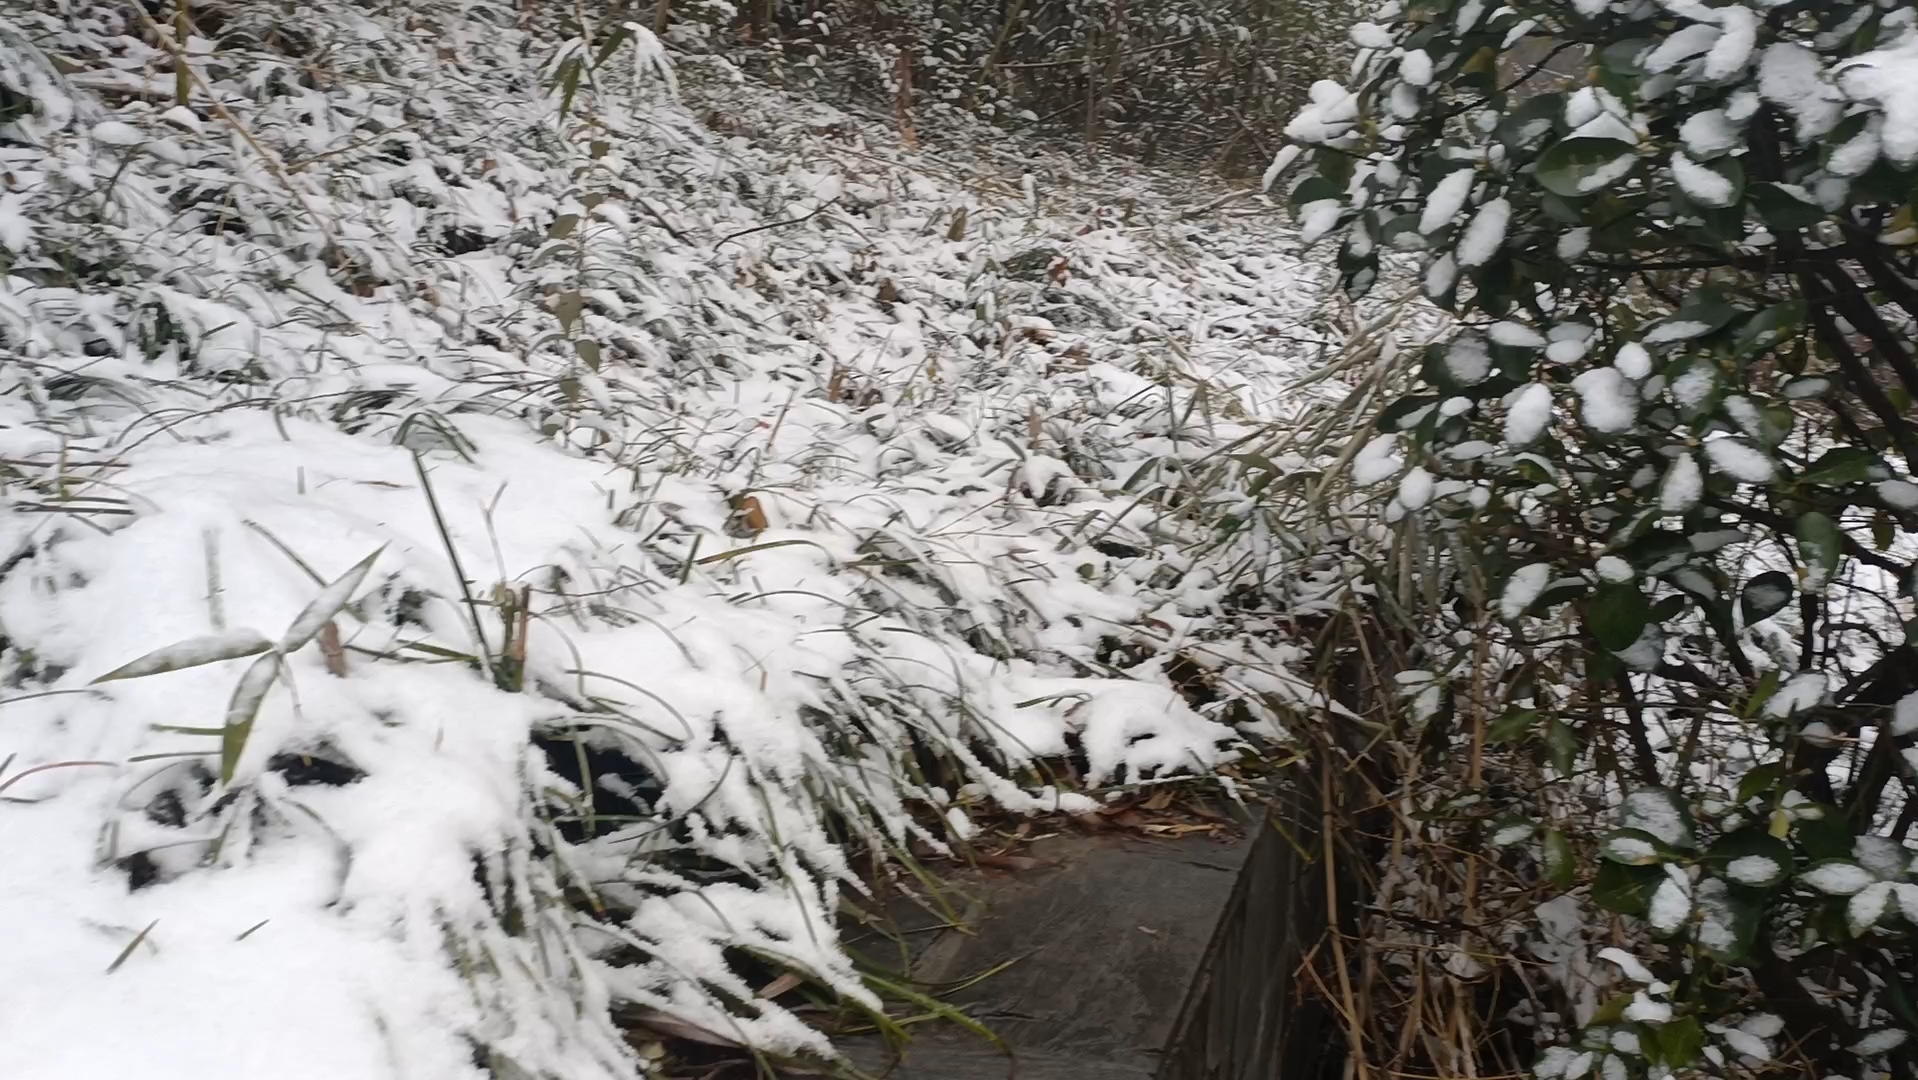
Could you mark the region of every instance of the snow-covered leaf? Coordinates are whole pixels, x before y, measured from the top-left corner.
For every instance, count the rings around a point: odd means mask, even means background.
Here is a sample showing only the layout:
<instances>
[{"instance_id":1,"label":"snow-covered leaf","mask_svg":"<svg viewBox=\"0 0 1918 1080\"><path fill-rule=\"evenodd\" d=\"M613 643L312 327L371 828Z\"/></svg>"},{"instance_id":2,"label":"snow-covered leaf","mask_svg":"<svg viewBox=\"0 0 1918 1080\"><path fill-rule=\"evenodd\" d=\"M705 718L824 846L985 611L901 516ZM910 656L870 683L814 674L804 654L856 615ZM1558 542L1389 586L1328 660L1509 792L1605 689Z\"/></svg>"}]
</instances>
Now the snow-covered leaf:
<instances>
[{"instance_id":1,"label":"snow-covered leaf","mask_svg":"<svg viewBox=\"0 0 1918 1080\"><path fill-rule=\"evenodd\" d=\"M279 646L282 652L291 653L303 647L350 602L352 595L364 581L382 552L379 549L366 556L324 589L296 618L288 628Z\"/></svg>"},{"instance_id":2,"label":"snow-covered leaf","mask_svg":"<svg viewBox=\"0 0 1918 1080\"><path fill-rule=\"evenodd\" d=\"M225 660L257 655L273 647L263 635L249 629L240 629L224 633L189 639L147 654L95 679L95 683L129 679L205 665Z\"/></svg>"},{"instance_id":3,"label":"snow-covered leaf","mask_svg":"<svg viewBox=\"0 0 1918 1080\"><path fill-rule=\"evenodd\" d=\"M1852 863L1834 861L1817 866L1801 875L1801 879L1809 886L1827 894L1843 896L1852 896L1867 888L1875 881L1870 874L1862 868Z\"/></svg>"}]
</instances>

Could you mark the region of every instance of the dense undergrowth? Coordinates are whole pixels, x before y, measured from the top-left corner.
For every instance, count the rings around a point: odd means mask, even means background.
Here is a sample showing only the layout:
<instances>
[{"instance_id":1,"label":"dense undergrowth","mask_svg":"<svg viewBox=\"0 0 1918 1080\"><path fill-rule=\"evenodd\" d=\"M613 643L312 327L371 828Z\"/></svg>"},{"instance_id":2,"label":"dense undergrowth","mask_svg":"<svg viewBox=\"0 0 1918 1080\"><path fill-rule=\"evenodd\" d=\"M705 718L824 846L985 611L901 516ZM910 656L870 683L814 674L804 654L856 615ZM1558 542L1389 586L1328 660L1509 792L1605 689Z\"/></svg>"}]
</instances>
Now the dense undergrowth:
<instances>
[{"instance_id":1,"label":"dense undergrowth","mask_svg":"<svg viewBox=\"0 0 1918 1080\"><path fill-rule=\"evenodd\" d=\"M1311 699L1269 602L1314 583L1266 576L1278 539L1248 510L1291 461L1244 451L1321 391L1286 389L1332 336L1318 321L1318 269L1285 256L1265 210L1230 217L1167 200L1151 177L945 135L936 154L902 151L892 126L755 85L719 56L672 59L643 28L545 26L488 2L309 12L245 0L198 9L183 41L130 5L45 3L0 18L0 844L10 977L0 995L9 1075L628 1077L644 1067L634 1032L694 1032L775 1054L825 1053L825 1042L781 1001L883 1004L836 943L837 896L912 855L964 842L974 810L1084 811L1108 793L1228 764ZM780 970L804 978L778 1001L755 997Z\"/></svg>"}]
</instances>

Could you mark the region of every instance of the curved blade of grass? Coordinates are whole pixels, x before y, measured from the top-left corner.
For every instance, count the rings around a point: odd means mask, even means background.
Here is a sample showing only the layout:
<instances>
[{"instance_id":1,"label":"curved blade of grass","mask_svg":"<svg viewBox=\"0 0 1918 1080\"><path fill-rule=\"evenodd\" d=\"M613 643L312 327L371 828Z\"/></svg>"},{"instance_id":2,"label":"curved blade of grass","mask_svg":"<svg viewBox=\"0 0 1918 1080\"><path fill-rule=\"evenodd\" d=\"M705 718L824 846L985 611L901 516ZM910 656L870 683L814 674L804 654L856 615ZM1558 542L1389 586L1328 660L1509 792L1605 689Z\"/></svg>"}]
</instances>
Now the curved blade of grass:
<instances>
[{"instance_id":1,"label":"curved blade of grass","mask_svg":"<svg viewBox=\"0 0 1918 1080\"><path fill-rule=\"evenodd\" d=\"M363 582L384 549L383 544L326 587L300 614L289 627L280 645L280 650L285 653L294 652L312 640L326 624L346 606L352 595Z\"/></svg>"},{"instance_id":2,"label":"curved blade of grass","mask_svg":"<svg viewBox=\"0 0 1918 1080\"><path fill-rule=\"evenodd\" d=\"M254 662L243 675L230 700L222 733L220 779L223 786L231 783L239 760L250 734L259 708L279 673L280 655L269 652Z\"/></svg>"},{"instance_id":3,"label":"curved blade of grass","mask_svg":"<svg viewBox=\"0 0 1918 1080\"><path fill-rule=\"evenodd\" d=\"M93 680L94 684L141 677L205 665L225 660L261 654L273 647L266 638L255 630L242 629L224 633L193 638L156 650Z\"/></svg>"},{"instance_id":4,"label":"curved blade of grass","mask_svg":"<svg viewBox=\"0 0 1918 1080\"><path fill-rule=\"evenodd\" d=\"M753 553L777 548L802 545L815 547L831 556L831 551L822 545L810 540L790 539L769 542L728 550L692 560L697 565L707 565Z\"/></svg>"},{"instance_id":5,"label":"curved blade of grass","mask_svg":"<svg viewBox=\"0 0 1918 1080\"><path fill-rule=\"evenodd\" d=\"M900 984L866 971L861 977L877 991L914 1005L929 1013L936 1015L991 1043L996 1047L1010 1053L1010 1048L1000 1036L956 1007Z\"/></svg>"},{"instance_id":6,"label":"curved blade of grass","mask_svg":"<svg viewBox=\"0 0 1918 1080\"><path fill-rule=\"evenodd\" d=\"M112 974L120 968L138 947L148 936L159 920L155 919L139 932L118 955L106 970L106 974Z\"/></svg>"}]
</instances>

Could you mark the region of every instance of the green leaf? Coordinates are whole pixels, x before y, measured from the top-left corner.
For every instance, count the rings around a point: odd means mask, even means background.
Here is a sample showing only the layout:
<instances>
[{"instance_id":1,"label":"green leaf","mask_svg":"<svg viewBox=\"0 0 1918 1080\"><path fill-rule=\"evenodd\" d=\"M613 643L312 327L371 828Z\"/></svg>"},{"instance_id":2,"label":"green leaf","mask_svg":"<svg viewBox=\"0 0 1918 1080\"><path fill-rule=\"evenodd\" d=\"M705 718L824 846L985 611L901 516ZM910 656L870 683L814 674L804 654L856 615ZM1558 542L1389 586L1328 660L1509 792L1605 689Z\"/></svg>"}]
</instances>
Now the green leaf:
<instances>
[{"instance_id":1,"label":"green leaf","mask_svg":"<svg viewBox=\"0 0 1918 1080\"><path fill-rule=\"evenodd\" d=\"M1657 1049L1659 1060L1665 1065L1675 1069L1687 1067L1700 1058L1704 1043L1704 1034L1702 1026L1696 1016L1687 1015L1667 1022L1658 1028Z\"/></svg>"},{"instance_id":2,"label":"green leaf","mask_svg":"<svg viewBox=\"0 0 1918 1080\"><path fill-rule=\"evenodd\" d=\"M1737 335L1735 347L1740 355L1749 355L1766 351L1795 336L1805 320L1808 308L1804 300L1794 300L1767 308L1746 322Z\"/></svg>"},{"instance_id":3,"label":"green leaf","mask_svg":"<svg viewBox=\"0 0 1918 1080\"><path fill-rule=\"evenodd\" d=\"M1676 313L1648 328L1642 340L1648 345L1664 345L1703 338L1719 331L1741 314L1742 309L1724 300L1712 290L1701 290L1686 301Z\"/></svg>"},{"instance_id":4,"label":"green leaf","mask_svg":"<svg viewBox=\"0 0 1918 1080\"><path fill-rule=\"evenodd\" d=\"M1648 786L1633 790L1619 806L1619 822L1626 830L1641 830L1650 835L1671 838L1662 841L1684 849L1694 846L1695 828L1690 806L1679 794L1669 788Z\"/></svg>"},{"instance_id":5,"label":"green leaf","mask_svg":"<svg viewBox=\"0 0 1918 1080\"><path fill-rule=\"evenodd\" d=\"M1612 861L1603 861L1600 865L1593 884L1592 901L1603 909L1624 915L1643 916L1647 911L1651 894L1667 876L1663 868L1655 865L1636 866Z\"/></svg>"},{"instance_id":6,"label":"green leaf","mask_svg":"<svg viewBox=\"0 0 1918 1080\"><path fill-rule=\"evenodd\" d=\"M584 299L578 291L569 291L559 295L555 302L555 313L561 324L563 332L570 333L573 325L580 319L584 309Z\"/></svg>"},{"instance_id":7,"label":"green leaf","mask_svg":"<svg viewBox=\"0 0 1918 1080\"><path fill-rule=\"evenodd\" d=\"M602 45L596 54L593 61L593 69L596 70L603 66L625 40L629 32L626 24L621 23L613 32Z\"/></svg>"},{"instance_id":8,"label":"green leaf","mask_svg":"<svg viewBox=\"0 0 1918 1080\"><path fill-rule=\"evenodd\" d=\"M1870 450L1855 445L1832 448L1823 454L1799 478L1808 483L1835 486L1865 482L1872 478L1874 472L1883 468L1880 458Z\"/></svg>"},{"instance_id":9,"label":"green leaf","mask_svg":"<svg viewBox=\"0 0 1918 1080\"><path fill-rule=\"evenodd\" d=\"M1314 202L1332 200L1343 203L1345 199L1345 190L1321 175L1313 175L1305 178L1293 189L1288 199L1288 203L1295 214L1304 206Z\"/></svg>"},{"instance_id":10,"label":"green leaf","mask_svg":"<svg viewBox=\"0 0 1918 1080\"><path fill-rule=\"evenodd\" d=\"M570 213L559 216L549 228L547 235L548 239L555 240L565 239L572 233L580 220L579 215Z\"/></svg>"},{"instance_id":11,"label":"green leaf","mask_svg":"<svg viewBox=\"0 0 1918 1080\"><path fill-rule=\"evenodd\" d=\"M1601 646L1609 652L1622 652L1636 643L1651 619L1650 606L1643 594L1635 585L1625 582L1607 582L1599 586L1585 613L1587 627Z\"/></svg>"},{"instance_id":12,"label":"green leaf","mask_svg":"<svg viewBox=\"0 0 1918 1080\"><path fill-rule=\"evenodd\" d=\"M1750 185L1749 204L1759 218L1773 234L1790 235L1812 227L1825 220L1827 213L1822 207L1802 197L1778 183L1762 182Z\"/></svg>"},{"instance_id":13,"label":"green leaf","mask_svg":"<svg viewBox=\"0 0 1918 1080\"><path fill-rule=\"evenodd\" d=\"M1377 420L1377 428L1384 432L1397 432L1403 430L1399 423L1406 417L1421 410L1439 403L1440 399L1437 395L1407 395L1398 399L1380 413Z\"/></svg>"},{"instance_id":14,"label":"green leaf","mask_svg":"<svg viewBox=\"0 0 1918 1080\"><path fill-rule=\"evenodd\" d=\"M1733 885L1746 888L1768 889L1789 878L1793 867L1793 855L1789 845L1760 828L1746 828L1723 836L1710 848L1705 857L1706 865Z\"/></svg>"},{"instance_id":15,"label":"green leaf","mask_svg":"<svg viewBox=\"0 0 1918 1080\"><path fill-rule=\"evenodd\" d=\"M1790 575L1777 571L1771 571L1759 575L1747 583L1740 596L1740 607L1746 626L1753 625L1771 617L1789 605L1795 595L1794 582Z\"/></svg>"},{"instance_id":16,"label":"green leaf","mask_svg":"<svg viewBox=\"0 0 1918 1080\"><path fill-rule=\"evenodd\" d=\"M560 69L559 78L562 91L562 99L559 110L559 117L562 122L569 116L573 101L577 92L583 65L576 55L563 62Z\"/></svg>"},{"instance_id":17,"label":"green leaf","mask_svg":"<svg viewBox=\"0 0 1918 1080\"><path fill-rule=\"evenodd\" d=\"M599 371L602 361L601 348L597 342L586 339L579 339L574 342L574 349L579 358L586 363L591 370Z\"/></svg>"},{"instance_id":18,"label":"green leaf","mask_svg":"<svg viewBox=\"0 0 1918 1080\"><path fill-rule=\"evenodd\" d=\"M1554 828L1546 831L1543 840L1544 869L1547 880L1560 890L1570 889L1575 881L1576 863L1574 853L1568 840L1562 832Z\"/></svg>"},{"instance_id":19,"label":"green leaf","mask_svg":"<svg viewBox=\"0 0 1918 1080\"><path fill-rule=\"evenodd\" d=\"M1630 866L1654 866L1666 861L1673 855L1672 850L1651 833L1637 828L1620 828L1606 835L1600 842L1600 854L1607 861Z\"/></svg>"},{"instance_id":20,"label":"green leaf","mask_svg":"<svg viewBox=\"0 0 1918 1080\"><path fill-rule=\"evenodd\" d=\"M270 652L259 657L242 676L230 699L224 723L221 745L220 783L226 785L232 782L238 763L248 741L258 710L279 674L280 655Z\"/></svg>"},{"instance_id":21,"label":"green leaf","mask_svg":"<svg viewBox=\"0 0 1918 1080\"><path fill-rule=\"evenodd\" d=\"M1736 798L1739 805L1743 805L1759 795L1770 792L1786 771L1782 762L1772 762L1752 768L1740 780Z\"/></svg>"},{"instance_id":22,"label":"green leaf","mask_svg":"<svg viewBox=\"0 0 1918 1080\"><path fill-rule=\"evenodd\" d=\"M1796 532L1799 554L1808 571L1804 586L1809 590L1821 589L1839 567L1843 554L1842 534L1834 521L1823 513L1813 511L1799 517Z\"/></svg>"},{"instance_id":23,"label":"green leaf","mask_svg":"<svg viewBox=\"0 0 1918 1080\"><path fill-rule=\"evenodd\" d=\"M1645 72L1638 58L1657 43L1648 39L1631 39L1611 43L1600 50L1597 56L1599 65L1607 71L1626 76L1643 76Z\"/></svg>"},{"instance_id":24,"label":"green leaf","mask_svg":"<svg viewBox=\"0 0 1918 1080\"><path fill-rule=\"evenodd\" d=\"M1746 185L1745 173L1738 158L1727 156L1708 161L1694 162L1699 167L1714 173L1727 182L1730 188L1729 193L1707 199L1690 190L1684 191L1686 198L1695 205L1716 209L1737 206L1744 197Z\"/></svg>"},{"instance_id":25,"label":"green leaf","mask_svg":"<svg viewBox=\"0 0 1918 1080\"><path fill-rule=\"evenodd\" d=\"M1685 611L1689 603L1686 596L1674 594L1662 598L1650 609L1650 622L1655 623L1663 623L1675 618Z\"/></svg>"},{"instance_id":26,"label":"green leaf","mask_svg":"<svg viewBox=\"0 0 1918 1080\"><path fill-rule=\"evenodd\" d=\"M1741 707L1740 715L1747 719L1757 716L1777 691L1782 683L1782 676L1779 670L1773 669L1765 671L1754 690Z\"/></svg>"},{"instance_id":27,"label":"green leaf","mask_svg":"<svg viewBox=\"0 0 1918 1080\"><path fill-rule=\"evenodd\" d=\"M1487 740L1494 744L1508 742L1528 734L1532 729L1540 713L1538 709L1521 709L1515 708L1508 710L1490 724L1487 730Z\"/></svg>"},{"instance_id":28,"label":"green leaf","mask_svg":"<svg viewBox=\"0 0 1918 1080\"><path fill-rule=\"evenodd\" d=\"M1495 135L1513 156L1524 153L1551 135L1564 111L1565 96L1561 93L1541 93L1522 101L1507 111L1500 120Z\"/></svg>"},{"instance_id":29,"label":"green leaf","mask_svg":"<svg viewBox=\"0 0 1918 1080\"><path fill-rule=\"evenodd\" d=\"M1697 939L1708 954L1723 963L1736 964L1747 962L1756 941L1758 928L1763 915L1762 892L1746 888L1735 888L1718 879L1707 879L1699 884L1694 893L1694 909L1701 922Z\"/></svg>"},{"instance_id":30,"label":"green leaf","mask_svg":"<svg viewBox=\"0 0 1918 1080\"><path fill-rule=\"evenodd\" d=\"M1568 138L1558 142L1540 156L1536 169L1536 179L1547 191L1565 198L1578 198L1594 194L1622 177L1636 164L1636 148L1630 144L1610 139Z\"/></svg>"},{"instance_id":31,"label":"green leaf","mask_svg":"<svg viewBox=\"0 0 1918 1080\"><path fill-rule=\"evenodd\" d=\"M94 684L136 678L194 667L266 652L272 645L265 637L249 628L226 633L188 639L147 654L93 680Z\"/></svg>"},{"instance_id":32,"label":"green leaf","mask_svg":"<svg viewBox=\"0 0 1918 1080\"><path fill-rule=\"evenodd\" d=\"M1546 745L1553 768L1561 775L1568 775L1572 772L1581 748L1577 735L1573 728L1563 720L1555 716L1548 721L1546 732Z\"/></svg>"}]
</instances>

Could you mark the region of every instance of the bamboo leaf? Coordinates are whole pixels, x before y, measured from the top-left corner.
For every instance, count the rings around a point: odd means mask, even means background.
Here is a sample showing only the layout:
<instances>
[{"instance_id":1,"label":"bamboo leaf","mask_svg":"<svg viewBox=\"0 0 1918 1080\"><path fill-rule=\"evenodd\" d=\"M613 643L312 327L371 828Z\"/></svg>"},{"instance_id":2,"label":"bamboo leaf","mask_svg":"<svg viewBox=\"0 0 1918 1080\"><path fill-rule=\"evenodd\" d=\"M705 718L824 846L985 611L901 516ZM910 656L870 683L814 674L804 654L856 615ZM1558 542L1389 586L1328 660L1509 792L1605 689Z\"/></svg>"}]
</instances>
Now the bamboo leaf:
<instances>
[{"instance_id":1,"label":"bamboo leaf","mask_svg":"<svg viewBox=\"0 0 1918 1080\"><path fill-rule=\"evenodd\" d=\"M280 644L280 650L285 653L294 652L306 644L347 605L352 595L363 582L384 549L383 545L347 571L332 583L300 613L288 629Z\"/></svg>"},{"instance_id":2,"label":"bamboo leaf","mask_svg":"<svg viewBox=\"0 0 1918 1080\"><path fill-rule=\"evenodd\" d=\"M241 629L225 633L194 638L154 651L93 680L94 684L142 677L263 653L272 647L268 639L252 629Z\"/></svg>"},{"instance_id":3,"label":"bamboo leaf","mask_svg":"<svg viewBox=\"0 0 1918 1080\"><path fill-rule=\"evenodd\" d=\"M261 656L247 670L236 687L229 703L222 735L220 780L223 785L230 784L248 740L260 707L278 676L281 659L279 654L270 652Z\"/></svg>"}]
</instances>

